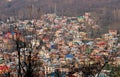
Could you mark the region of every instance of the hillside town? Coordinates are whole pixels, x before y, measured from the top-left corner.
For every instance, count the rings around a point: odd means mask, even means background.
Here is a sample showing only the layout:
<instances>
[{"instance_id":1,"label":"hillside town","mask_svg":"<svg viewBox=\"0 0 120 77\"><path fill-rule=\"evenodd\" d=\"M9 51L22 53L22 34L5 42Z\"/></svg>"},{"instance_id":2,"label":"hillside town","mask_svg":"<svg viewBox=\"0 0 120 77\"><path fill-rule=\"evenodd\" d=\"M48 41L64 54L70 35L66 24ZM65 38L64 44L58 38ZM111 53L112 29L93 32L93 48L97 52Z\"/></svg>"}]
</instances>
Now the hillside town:
<instances>
[{"instance_id":1,"label":"hillside town","mask_svg":"<svg viewBox=\"0 0 120 77\"><path fill-rule=\"evenodd\" d=\"M111 74L112 69L107 69L107 66L116 67L120 66L120 35L118 30L113 28L109 29L107 33L103 33L103 28L99 25L97 23L94 16L90 13L85 11L84 15L76 17L58 16L55 14L48 14L42 15L40 19L24 20L15 20L12 18L8 19L7 22L0 21L0 77L112 77ZM120 77L120 73L119 76L115 76Z\"/></svg>"}]
</instances>

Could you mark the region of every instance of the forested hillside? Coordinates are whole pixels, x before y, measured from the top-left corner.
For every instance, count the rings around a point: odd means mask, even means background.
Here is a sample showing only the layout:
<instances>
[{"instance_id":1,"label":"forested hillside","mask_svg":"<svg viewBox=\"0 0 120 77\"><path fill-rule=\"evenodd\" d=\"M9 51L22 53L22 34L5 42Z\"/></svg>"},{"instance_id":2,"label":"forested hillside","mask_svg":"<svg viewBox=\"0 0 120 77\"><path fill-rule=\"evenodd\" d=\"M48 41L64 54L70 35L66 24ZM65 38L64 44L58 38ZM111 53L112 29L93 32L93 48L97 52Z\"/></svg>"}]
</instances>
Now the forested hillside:
<instances>
[{"instance_id":1,"label":"forested hillside","mask_svg":"<svg viewBox=\"0 0 120 77\"><path fill-rule=\"evenodd\" d=\"M120 20L120 0L0 0L0 19L5 19L11 16L12 16L16 18L23 19L40 18L41 15L48 13L52 13L56 12L58 16L59 15L72 16L77 16L81 15L85 12L93 12L95 16L96 15L100 17L99 18L102 23L102 24L107 25L118 24L118 23Z\"/></svg>"}]
</instances>

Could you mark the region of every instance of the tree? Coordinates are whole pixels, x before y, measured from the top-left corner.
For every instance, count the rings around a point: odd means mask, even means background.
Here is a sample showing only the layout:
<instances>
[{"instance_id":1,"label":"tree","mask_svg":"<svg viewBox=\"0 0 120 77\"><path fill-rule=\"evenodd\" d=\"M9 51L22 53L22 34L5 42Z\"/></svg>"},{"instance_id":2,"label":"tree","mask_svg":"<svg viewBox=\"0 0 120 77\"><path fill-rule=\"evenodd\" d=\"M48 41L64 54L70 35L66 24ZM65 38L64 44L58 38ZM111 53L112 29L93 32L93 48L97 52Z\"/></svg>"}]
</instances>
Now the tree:
<instances>
[{"instance_id":1,"label":"tree","mask_svg":"<svg viewBox=\"0 0 120 77\"><path fill-rule=\"evenodd\" d=\"M112 59L117 56L115 53L117 52L113 53L109 53L108 55L101 54L101 56L99 52L99 55L93 55L96 57L92 57L90 54L92 53L82 55L87 57L83 59L82 62L77 63L79 64L79 67L77 68L74 67L74 63L71 72L73 74L77 72L77 73L82 72L83 77L89 77L90 76L95 77L93 76L98 75L99 77L99 75L103 69L108 68L106 70L109 68L110 69L108 66L110 62L114 62L113 61ZM117 77L116 75L115 77ZM118 74L119 76L119 73Z\"/></svg>"},{"instance_id":2,"label":"tree","mask_svg":"<svg viewBox=\"0 0 120 77\"><path fill-rule=\"evenodd\" d=\"M118 67L111 67L111 69L112 69L110 73L110 77L119 77L120 75L120 66L116 66Z\"/></svg>"}]
</instances>

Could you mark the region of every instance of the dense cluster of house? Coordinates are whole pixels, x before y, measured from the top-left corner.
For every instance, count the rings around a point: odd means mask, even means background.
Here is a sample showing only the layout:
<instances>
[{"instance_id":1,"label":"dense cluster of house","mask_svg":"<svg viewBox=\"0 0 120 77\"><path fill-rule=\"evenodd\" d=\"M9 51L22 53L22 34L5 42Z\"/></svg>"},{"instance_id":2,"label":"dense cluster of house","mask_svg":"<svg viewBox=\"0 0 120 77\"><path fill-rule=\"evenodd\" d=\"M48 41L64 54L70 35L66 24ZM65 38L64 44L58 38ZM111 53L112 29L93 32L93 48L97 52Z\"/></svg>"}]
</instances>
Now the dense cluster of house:
<instances>
[{"instance_id":1,"label":"dense cluster of house","mask_svg":"<svg viewBox=\"0 0 120 77\"><path fill-rule=\"evenodd\" d=\"M27 20L21 21L23 20L18 20L15 22L6 22L8 23L1 22L0 25L0 49L1 47L0 56L0 65L5 65L9 68L10 72L10 75L13 75L13 77L16 77L17 73L18 57L18 53L16 49L16 41L18 37L22 41L20 42L25 42L27 46L20 49L21 57L20 56L21 62L21 63L25 61L27 64L27 59L29 54L30 54L28 49L26 48L30 47L32 50L31 56L32 56L33 61L37 62L38 64L39 65L34 68L34 71L38 72L37 75L41 77L46 77L46 76L51 74L57 69L59 69L63 75L62 77L66 77L65 75L74 70L75 68L86 67L90 65L93 65L97 63L102 66L106 61L107 60L114 60L111 62L112 61L107 62L116 66L119 65L120 58L118 52L119 54L120 43L118 42L119 38L119 34L118 34L117 30L110 30L106 33L99 35L100 30L100 26L96 24L96 22L90 13L85 13L85 15L77 17L64 17L66 16L61 17L57 16L54 14L48 14L44 15L38 20L35 19L31 20ZM78 75L80 75L79 71L78 73L72 74L76 77L78 77ZM22 73L24 73L23 70Z\"/></svg>"}]
</instances>

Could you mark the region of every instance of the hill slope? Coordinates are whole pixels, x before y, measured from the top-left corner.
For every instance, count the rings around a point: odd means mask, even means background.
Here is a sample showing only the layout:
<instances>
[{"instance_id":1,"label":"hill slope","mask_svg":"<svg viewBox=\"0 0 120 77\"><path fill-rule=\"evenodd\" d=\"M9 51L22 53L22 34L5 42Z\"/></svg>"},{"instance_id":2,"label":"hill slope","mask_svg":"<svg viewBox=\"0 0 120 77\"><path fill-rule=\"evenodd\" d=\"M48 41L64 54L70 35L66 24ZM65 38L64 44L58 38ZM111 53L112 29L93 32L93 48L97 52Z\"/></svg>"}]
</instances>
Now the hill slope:
<instances>
[{"instance_id":1,"label":"hill slope","mask_svg":"<svg viewBox=\"0 0 120 77\"><path fill-rule=\"evenodd\" d=\"M6 18L10 16L16 16L20 18L30 18L30 15L36 18L40 15L46 13L53 13L55 8L55 4L56 4L57 14L59 15L76 16L83 14L86 11L97 11L102 8L106 8L110 10L116 9L114 8L120 9L120 0L0 0L0 18Z\"/></svg>"}]
</instances>

